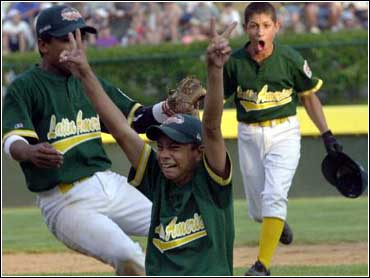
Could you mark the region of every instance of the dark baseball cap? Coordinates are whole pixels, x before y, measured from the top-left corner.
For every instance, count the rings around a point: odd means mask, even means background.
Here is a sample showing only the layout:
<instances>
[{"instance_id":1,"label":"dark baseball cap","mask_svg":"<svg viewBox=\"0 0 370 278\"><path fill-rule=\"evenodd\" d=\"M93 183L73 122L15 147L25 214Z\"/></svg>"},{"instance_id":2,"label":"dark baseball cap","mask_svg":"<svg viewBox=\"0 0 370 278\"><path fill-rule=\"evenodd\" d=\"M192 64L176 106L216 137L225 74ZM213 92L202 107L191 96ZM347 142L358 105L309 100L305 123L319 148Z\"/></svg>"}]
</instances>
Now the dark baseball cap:
<instances>
[{"instance_id":1,"label":"dark baseball cap","mask_svg":"<svg viewBox=\"0 0 370 278\"><path fill-rule=\"evenodd\" d=\"M91 26L87 26L81 15L79 11L69 6L65 5L56 5L41 11L38 17L36 25L36 31L37 37L48 35L52 37L62 37L68 35L69 32L72 32L79 28L81 31L96 34L97 30Z\"/></svg>"},{"instance_id":2,"label":"dark baseball cap","mask_svg":"<svg viewBox=\"0 0 370 278\"><path fill-rule=\"evenodd\" d=\"M181 144L202 144L202 128L201 123L199 119L193 116L185 114L176 114L168 119L160 125L153 125L148 128L146 132L146 135L150 140L157 141L161 135L165 135L174 141Z\"/></svg>"}]
</instances>

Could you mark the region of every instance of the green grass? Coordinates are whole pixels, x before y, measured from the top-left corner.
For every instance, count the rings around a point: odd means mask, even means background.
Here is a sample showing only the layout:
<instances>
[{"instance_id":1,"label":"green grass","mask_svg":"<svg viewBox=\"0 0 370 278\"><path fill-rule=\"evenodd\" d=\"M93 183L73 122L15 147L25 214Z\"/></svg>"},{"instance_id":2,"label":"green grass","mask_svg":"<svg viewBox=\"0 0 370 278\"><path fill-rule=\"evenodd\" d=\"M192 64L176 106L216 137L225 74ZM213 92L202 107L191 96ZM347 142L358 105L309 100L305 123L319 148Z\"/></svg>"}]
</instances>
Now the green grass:
<instances>
[{"instance_id":1,"label":"green grass","mask_svg":"<svg viewBox=\"0 0 370 278\"><path fill-rule=\"evenodd\" d=\"M276 266L271 269L271 275L274 276L368 276L368 265L334 265L332 266ZM247 269L243 268L234 268L234 276L243 276Z\"/></svg>"},{"instance_id":2,"label":"green grass","mask_svg":"<svg viewBox=\"0 0 370 278\"><path fill-rule=\"evenodd\" d=\"M311 244L368 241L368 201L367 197L355 199L350 199L334 197L322 198L294 199L289 201L288 214L288 221L294 231L295 239L295 244ZM50 234L45 225L37 208L16 208L14 209L3 209L2 213L3 221L2 247L4 253L25 252L46 252L65 251L68 249ZM247 214L246 202L243 200L235 200L235 228L236 230L235 241L236 246L246 245L250 246L257 245L260 225L250 220ZM142 246L146 246L146 238L133 237L139 241Z\"/></svg>"},{"instance_id":3,"label":"green grass","mask_svg":"<svg viewBox=\"0 0 370 278\"><path fill-rule=\"evenodd\" d=\"M368 201L367 196L356 199L349 199L341 197L309 198L290 199L288 206L288 221L294 232L294 240L295 244L311 244L368 241ZM236 245L257 245L259 233L260 225L251 221L247 215L246 201L240 200L234 202L235 208L235 213Z\"/></svg>"}]
</instances>

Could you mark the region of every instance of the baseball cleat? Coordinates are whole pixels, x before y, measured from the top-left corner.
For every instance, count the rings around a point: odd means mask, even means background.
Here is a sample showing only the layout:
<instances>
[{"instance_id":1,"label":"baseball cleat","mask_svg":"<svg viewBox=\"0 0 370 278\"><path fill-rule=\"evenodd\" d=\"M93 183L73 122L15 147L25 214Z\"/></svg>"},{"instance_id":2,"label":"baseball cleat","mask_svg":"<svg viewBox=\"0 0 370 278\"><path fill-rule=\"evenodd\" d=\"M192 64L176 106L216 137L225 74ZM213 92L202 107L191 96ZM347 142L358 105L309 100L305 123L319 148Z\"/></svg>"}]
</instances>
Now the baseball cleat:
<instances>
[{"instance_id":1,"label":"baseball cleat","mask_svg":"<svg viewBox=\"0 0 370 278\"><path fill-rule=\"evenodd\" d=\"M288 245L292 243L293 239L293 233L290 227L287 222L284 222L284 225L282 233L280 238L280 242L283 244Z\"/></svg>"},{"instance_id":2,"label":"baseball cleat","mask_svg":"<svg viewBox=\"0 0 370 278\"><path fill-rule=\"evenodd\" d=\"M244 276L269 276L271 275L269 270L267 270L265 266L264 266L258 259L245 274Z\"/></svg>"}]
</instances>

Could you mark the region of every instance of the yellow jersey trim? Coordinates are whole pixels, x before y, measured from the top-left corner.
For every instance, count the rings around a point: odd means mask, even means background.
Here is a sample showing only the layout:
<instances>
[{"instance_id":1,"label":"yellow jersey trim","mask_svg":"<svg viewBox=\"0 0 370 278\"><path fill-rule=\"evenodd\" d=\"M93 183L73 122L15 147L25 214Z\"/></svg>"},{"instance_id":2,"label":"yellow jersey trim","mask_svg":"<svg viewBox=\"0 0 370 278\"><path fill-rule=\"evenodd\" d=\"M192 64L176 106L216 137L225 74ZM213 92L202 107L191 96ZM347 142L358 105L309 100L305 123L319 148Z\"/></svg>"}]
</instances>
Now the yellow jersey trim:
<instances>
[{"instance_id":1,"label":"yellow jersey trim","mask_svg":"<svg viewBox=\"0 0 370 278\"><path fill-rule=\"evenodd\" d=\"M158 248L161 253L168 250L173 249L186 244L202 237L207 236L207 232L204 230L197 232L189 235L182 238L166 242L156 238L154 239L153 240L153 245Z\"/></svg>"},{"instance_id":2,"label":"yellow jersey trim","mask_svg":"<svg viewBox=\"0 0 370 278\"><path fill-rule=\"evenodd\" d=\"M229 176L225 179L224 179L213 172L209 165L208 164L205 155L203 155L203 161L206 169L212 180L219 184L221 186L225 186L230 184L232 177L232 162L228 153L226 153L227 155L227 159L230 165L230 171Z\"/></svg>"},{"instance_id":3,"label":"yellow jersey trim","mask_svg":"<svg viewBox=\"0 0 370 278\"><path fill-rule=\"evenodd\" d=\"M24 137L28 137L32 138L39 139L39 138L35 131L33 130L13 130L7 133L3 136L3 140L5 141L5 139L13 135L16 135Z\"/></svg>"},{"instance_id":4,"label":"yellow jersey trim","mask_svg":"<svg viewBox=\"0 0 370 278\"><path fill-rule=\"evenodd\" d=\"M148 160L150 156L152 149L149 144L144 144L144 146L141 152L139 162L138 167L136 170L135 176L133 180L130 183L136 187L140 185L142 181L146 167L147 167Z\"/></svg>"},{"instance_id":5,"label":"yellow jersey trim","mask_svg":"<svg viewBox=\"0 0 370 278\"><path fill-rule=\"evenodd\" d=\"M74 136L61 140L52 143L52 146L57 150L64 154L72 148L82 143L86 142L90 140L97 139L101 138L101 132L93 132L95 133L91 133Z\"/></svg>"},{"instance_id":6,"label":"yellow jersey trim","mask_svg":"<svg viewBox=\"0 0 370 278\"><path fill-rule=\"evenodd\" d=\"M312 89L298 93L299 96L303 96L313 94L311 93L316 93L322 86L323 85L323 81L320 79L319 78L317 83Z\"/></svg>"},{"instance_id":7,"label":"yellow jersey trim","mask_svg":"<svg viewBox=\"0 0 370 278\"><path fill-rule=\"evenodd\" d=\"M135 112L143 105L138 104L140 103L135 103L128 115L127 118L128 123L131 127L131 125L133 121Z\"/></svg>"},{"instance_id":8,"label":"yellow jersey trim","mask_svg":"<svg viewBox=\"0 0 370 278\"><path fill-rule=\"evenodd\" d=\"M282 100L278 102L274 102L260 103L261 104L245 101L241 100L240 102L244 108L247 112L252 111L268 109L274 107L276 107L284 105L291 102L292 101L292 97L287 97L287 98Z\"/></svg>"}]
</instances>

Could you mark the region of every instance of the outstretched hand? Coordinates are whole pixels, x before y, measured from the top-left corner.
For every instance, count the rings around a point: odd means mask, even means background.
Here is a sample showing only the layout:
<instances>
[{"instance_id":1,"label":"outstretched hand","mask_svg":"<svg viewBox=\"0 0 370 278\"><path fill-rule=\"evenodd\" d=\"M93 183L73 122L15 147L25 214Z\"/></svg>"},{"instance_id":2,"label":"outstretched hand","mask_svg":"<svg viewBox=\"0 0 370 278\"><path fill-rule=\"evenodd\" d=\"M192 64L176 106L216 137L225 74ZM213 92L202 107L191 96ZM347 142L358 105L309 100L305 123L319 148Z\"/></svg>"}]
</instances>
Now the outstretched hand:
<instances>
[{"instance_id":1,"label":"outstretched hand","mask_svg":"<svg viewBox=\"0 0 370 278\"><path fill-rule=\"evenodd\" d=\"M218 68L222 68L229 58L232 50L229 45L229 39L232 32L238 23L236 21L229 25L223 33L219 35L216 30L216 23L214 18L212 18L210 24L210 42L206 52L207 58L207 62L208 66L215 66Z\"/></svg>"},{"instance_id":2,"label":"outstretched hand","mask_svg":"<svg viewBox=\"0 0 370 278\"><path fill-rule=\"evenodd\" d=\"M83 43L80 29L77 29L75 33L76 35L76 39L72 33L68 33L69 43L70 45L69 50L64 50L60 53L59 60L61 63L65 63L67 67L76 78L80 79L86 74L90 73L91 69L86 57L84 44Z\"/></svg>"}]
</instances>

